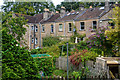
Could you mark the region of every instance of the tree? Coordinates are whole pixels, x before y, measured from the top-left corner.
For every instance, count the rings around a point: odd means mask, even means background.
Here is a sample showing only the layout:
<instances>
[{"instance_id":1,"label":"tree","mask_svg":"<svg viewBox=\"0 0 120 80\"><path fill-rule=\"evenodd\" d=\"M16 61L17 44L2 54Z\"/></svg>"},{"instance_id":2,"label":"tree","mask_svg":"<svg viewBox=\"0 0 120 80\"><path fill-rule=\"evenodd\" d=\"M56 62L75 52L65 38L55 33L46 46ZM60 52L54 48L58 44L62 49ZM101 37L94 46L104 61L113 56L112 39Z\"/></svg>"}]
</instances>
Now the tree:
<instances>
[{"instance_id":1,"label":"tree","mask_svg":"<svg viewBox=\"0 0 120 80\"><path fill-rule=\"evenodd\" d=\"M12 13L7 14L7 13L2 14L5 16L1 18L3 18L2 21L3 19L2 25L3 29L5 29L9 34L13 34L11 35L13 36L17 39L15 40L21 41L19 40L23 39L23 35L25 34L26 30L26 28L22 26L26 25L27 27L26 22L27 24L27 20L24 20L26 19L22 16L17 17L13 18L12 15Z\"/></svg>"},{"instance_id":2,"label":"tree","mask_svg":"<svg viewBox=\"0 0 120 80\"><path fill-rule=\"evenodd\" d=\"M55 7L53 3L51 1L50 3L46 2L42 1L44 2L20 2L14 1L16 2L4 2L4 4L6 5L2 6L3 11L7 13L11 12L12 11L16 13L19 13L34 16L32 15L44 12L44 8L47 8L51 10L49 11L54 11L55 9Z\"/></svg>"},{"instance_id":3,"label":"tree","mask_svg":"<svg viewBox=\"0 0 120 80\"><path fill-rule=\"evenodd\" d=\"M23 48L22 49L19 45L18 47L18 42L11 36L13 35L7 34L7 33L3 28L2 33L2 73L3 71L2 76L2 78L5 79L20 79L18 78L27 79L33 79L41 77L38 74L38 68L36 62L34 62L32 57L31 57L29 52Z\"/></svg>"},{"instance_id":4,"label":"tree","mask_svg":"<svg viewBox=\"0 0 120 80\"><path fill-rule=\"evenodd\" d=\"M113 26L109 26L110 29L105 31L105 35L108 36L107 40L111 40L112 42L113 47L114 45L114 49L112 49L116 52L118 52L117 56L120 56L120 7L116 6L113 10L113 18L111 22L110 20L110 23L114 23L114 28Z\"/></svg>"}]
</instances>

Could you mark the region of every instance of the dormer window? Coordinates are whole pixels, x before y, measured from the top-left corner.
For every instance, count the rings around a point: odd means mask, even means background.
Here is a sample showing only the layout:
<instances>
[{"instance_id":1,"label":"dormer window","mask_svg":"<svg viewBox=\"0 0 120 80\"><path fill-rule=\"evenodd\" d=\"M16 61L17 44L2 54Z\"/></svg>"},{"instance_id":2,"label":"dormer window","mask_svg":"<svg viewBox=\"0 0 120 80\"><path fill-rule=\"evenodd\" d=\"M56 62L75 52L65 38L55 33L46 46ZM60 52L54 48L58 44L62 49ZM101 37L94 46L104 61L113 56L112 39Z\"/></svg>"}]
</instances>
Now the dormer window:
<instances>
[{"instance_id":1,"label":"dormer window","mask_svg":"<svg viewBox=\"0 0 120 80\"><path fill-rule=\"evenodd\" d=\"M93 29L96 29L97 27L97 21L93 21Z\"/></svg>"}]
</instances>

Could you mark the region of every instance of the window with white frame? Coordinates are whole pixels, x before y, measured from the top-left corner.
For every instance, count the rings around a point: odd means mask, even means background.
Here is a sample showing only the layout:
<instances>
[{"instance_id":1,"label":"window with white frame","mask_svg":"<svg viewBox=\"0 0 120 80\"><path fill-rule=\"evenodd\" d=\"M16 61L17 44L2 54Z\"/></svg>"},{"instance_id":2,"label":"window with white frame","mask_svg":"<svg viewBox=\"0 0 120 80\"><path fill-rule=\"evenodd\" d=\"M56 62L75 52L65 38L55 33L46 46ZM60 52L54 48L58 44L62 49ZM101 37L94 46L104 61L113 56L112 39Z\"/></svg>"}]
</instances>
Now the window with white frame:
<instances>
[{"instance_id":1,"label":"window with white frame","mask_svg":"<svg viewBox=\"0 0 120 80\"><path fill-rule=\"evenodd\" d=\"M93 29L96 29L97 27L97 21L93 21Z\"/></svg>"},{"instance_id":2,"label":"window with white frame","mask_svg":"<svg viewBox=\"0 0 120 80\"><path fill-rule=\"evenodd\" d=\"M36 26L35 28L35 32L37 32L38 31L38 27Z\"/></svg>"},{"instance_id":3,"label":"window with white frame","mask_svg":"<svg viewBox=\"0 0 120 80\"><path fill-rule=\"evenodd\" d=\"M32 43L34 43L34 39L32 37Z\"/></svg>"},{"instance_id":4,"label":"window with white frame","mask_svg":"<svg viewBox=\"0 0 120 80\"><path fill-rule=\"evenodd\" d=\"M37 38L35 38L35 44L39 43L38 42Z\"/></svg>"},{"instance_id":5,"label":"window with white frame","mask_svg":"<svg viewBox=\"0 0 120 80\"><path fill-rule=\"evenodd\" d=\"M80 22L80 30L84 30L85 28L85 23L84 22Z\"/></svg>"},{"instance_id":6,"label":"window with white frame","mask_svg":"<svg viewBox=\"0 0 120 80\"><path fill-rule=\"evenodd\" d=\"M31 26L32 30L34 30L34 26Z\"/></svg>"},{"instance_id":7,"label":"window with white frame","mask_svg":"<svg viewBox=\"0 0 120 80\"><path fill-rule=\"evenodd\" d=\"M59 31L62 31L62 24L59 24Z\"/></svg>"},{"instance_id":8,"label":"window with white frame","mask_svg":"<svg viewBox=\"0 0 120 80\"><path fill-rule=\"evenodd\" d=\"M54 28L52 24L51 26L51 33L55 32L54 31Z\"/></svg>"},{"instance_id":9,"label":"window with white frame","mask_svg":"<svg viewBox=\"0 0 120 80\"><path fill-rule=\"evenodd\" d=\"M73 24L69 23L69 32L73 31L72 30L72 25Z\"/></svg>"},{"instance_id":10,"label":"window with white frame","mask_svg":"<svg viewBox=\"0 0 120 80\"><path fill-rule=\"evenodd\" d=\"M43 24L42 27L42 32L45 32L45 28Z\"/></svg>"}]
</instances>

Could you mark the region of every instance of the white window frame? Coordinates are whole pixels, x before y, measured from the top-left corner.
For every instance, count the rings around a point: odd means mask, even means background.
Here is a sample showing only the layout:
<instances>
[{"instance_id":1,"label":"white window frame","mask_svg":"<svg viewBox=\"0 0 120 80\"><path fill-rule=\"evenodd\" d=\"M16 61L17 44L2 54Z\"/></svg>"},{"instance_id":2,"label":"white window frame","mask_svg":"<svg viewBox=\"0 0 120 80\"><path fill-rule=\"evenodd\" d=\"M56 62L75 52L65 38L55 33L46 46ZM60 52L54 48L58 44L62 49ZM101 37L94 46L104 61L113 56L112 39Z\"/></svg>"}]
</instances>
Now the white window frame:
<instances>
[{"instance_id":1,"label":"white window frame","mask_svg":"<svg viewBox=\"0 0 120 80\"><path fill-rule=\"evenodd\" d=\"M63 31L63 25L61 24L59 24L59 31Z\"/></svg>"},{"instance_id":2,"label":"white window frame","mask_svg":"<svg viewBox=\"0 0 120 80\"><path fill-rule=\"evenodd\" d=\"M85 30L85 22L80 22L80 30ZM82 27L81 23L84 23L84 29L82 29Z\"/></svg>"},{"instance_id":3,"label":"white window frame","mask_svg":"<svg viewBox=\"0 0 120 80\"><path fill-rule=\"evenodd\" d=\"M35 39L35 44L37 44L38 43L38 39L36 37Z\"/></svg>"},{"instance_id":4,"label":"white window frame","mask_svg":"<svg viewBox=\"0 0 120 80\"><path fill-rule=\"evenodd\" d=\"M72 24L71 23L68 23L69 25L68 26L68 30L69 32L72 32ZM70 24L71 24L71 31L70 30Z\"/></svg>"},{"instance_id":5,"label":"white window frame","mask_svg":"<svg viewBox=\"0 0 120 80\"><path fill-rule=\"evenodd\" d=\"M35 32L38 32L38 26L35 26Z\"/></svg>"},{"instance_id":6,"label":"white window frame","mask_svg":"<svg viewBox=\"0 0 120 80\"><path fill-rule=\"evenodd\" d=\"M45 28L43 24L42 27L42 32L45 32ZM44 30L43 31L43 29L44 29Z\"/></svg>"},{"instance_id":7,"label":"white window frame","mask_svg":"<svg viewBox=\"0 0 120 80\"><path fill-rule=\"evenodd\" d=\"M34 43L34 38L32 38L32 43Z\"/></svg>"},{"instance_id":8,"label":"white window frame","mask_svg":"<svg viewBox=\"0 0 120 80\"><path fill-rule=\"evenodd\" d=\"M93 22L95 21L92 21L92 29L94 29L94 25ZM97 28L97 20L96 22L96 30Z\"/></svg>"},{"instance_id":9,"label":"white window frame","mask_svg":"<svg viewBox=\"0 0 120 80\"><path fill-rule=\"evenodd\" d=\"M55 26L51 25L51 33L55 32L54 31L54 27Z\"/></svg>"}]
</instances>

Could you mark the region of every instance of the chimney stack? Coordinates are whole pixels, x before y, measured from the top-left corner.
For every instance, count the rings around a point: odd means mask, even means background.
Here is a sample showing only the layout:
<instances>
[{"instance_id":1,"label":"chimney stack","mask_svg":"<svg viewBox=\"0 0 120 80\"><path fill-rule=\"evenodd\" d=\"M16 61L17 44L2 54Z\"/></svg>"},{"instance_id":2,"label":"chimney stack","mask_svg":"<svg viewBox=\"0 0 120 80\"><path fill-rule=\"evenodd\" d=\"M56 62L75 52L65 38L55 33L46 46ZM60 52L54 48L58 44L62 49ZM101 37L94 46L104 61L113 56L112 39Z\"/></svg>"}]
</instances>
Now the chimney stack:
<instances>
[{"instance_id":1,"label":"chimney stack","mask_svg":"<svg viewBox=\"0 0 120 80\"><path fill-rule=\"evenodd\" d=\"M46 21L50 16L51 15L49 11L49 9L45 8L44 10L43 17Z\"/></svg>"},{"instance_id":2,"label":"chimney stack","mask_svg":"<svg viewBox=\"0 0 120 80\"><path fill-rule=\"evenodd\" d=\"M60 17L63 17L65 14L66 12L65 9L66 11L65 7L62 6L60 12Z\"/></svg>"},{"instance_id":3,"label":"chimney stack","mask_svg":"<svg viewBox=\"0 0 120 80\"><path fill-rule=\"evenodd\" d=\"M110 0L106 0L105 3L105 10L108 11L109 11L109 6L110 8L109 1Z\"/></svg>"},{"instance_id":4,"label":"chimney stack","mask_svg":"<svg viewBox=\"0 0 120 80\"><path fill-rule=\"evenodd\" d=\"M79 11L85 10L84 9L84 5L80 4L79 7Z\"/></svg>"}]
</instances>

